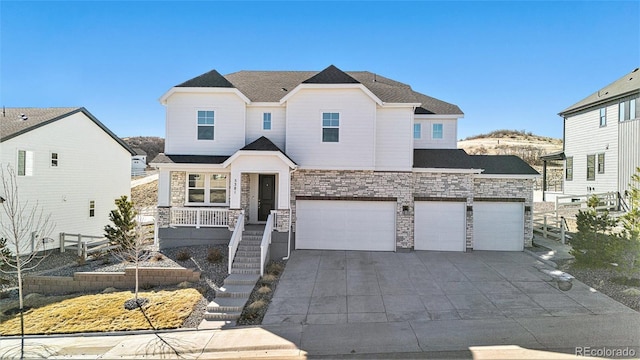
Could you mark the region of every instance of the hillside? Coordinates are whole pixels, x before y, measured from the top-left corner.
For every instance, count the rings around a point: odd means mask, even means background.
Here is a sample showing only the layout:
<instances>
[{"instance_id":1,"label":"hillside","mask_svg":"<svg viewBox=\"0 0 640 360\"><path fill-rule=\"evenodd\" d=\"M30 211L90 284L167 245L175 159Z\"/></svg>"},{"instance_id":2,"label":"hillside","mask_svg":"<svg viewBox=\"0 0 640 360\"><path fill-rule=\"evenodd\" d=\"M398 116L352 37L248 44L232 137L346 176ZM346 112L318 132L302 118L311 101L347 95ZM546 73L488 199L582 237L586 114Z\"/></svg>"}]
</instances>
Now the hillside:
<instances>
[{"instance_id":1,"label":"hillside","mask_svg":"<svg viewBox=\"0 0 640 360\"><path fill-rule=\"evenodd\" d=\"M121 139L131 147L143 149L147 154L147 162L149 162L155 158L159 153L164 152L164 138L157 137L143 136L139 136L135 137L128 137Z\"/></svg>"}]
</instances>

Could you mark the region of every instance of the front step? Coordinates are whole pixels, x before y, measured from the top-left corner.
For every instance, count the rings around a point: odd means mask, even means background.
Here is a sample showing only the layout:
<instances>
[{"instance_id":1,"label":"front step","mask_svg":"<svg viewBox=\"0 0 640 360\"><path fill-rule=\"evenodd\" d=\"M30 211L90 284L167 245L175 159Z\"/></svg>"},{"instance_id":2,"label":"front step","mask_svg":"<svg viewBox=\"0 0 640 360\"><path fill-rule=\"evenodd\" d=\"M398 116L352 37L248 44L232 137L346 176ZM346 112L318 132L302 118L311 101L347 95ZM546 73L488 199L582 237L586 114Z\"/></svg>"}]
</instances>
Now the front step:
<instances>
[{"instance_id":1,"label":"front step","mask_svg":"<svg viewBox=\"0 0 640 360\"><path fill-rule=\"evenodd\" d=\"M236 253L236 258L243 257L247 257L258 258L260 255L260 251L242 251L238 250Z\"/></svg>"},{"instance_id":2,"label":"front step","mask_svg":"<svg viewBox=\"0 0 640 360\"><path fill-rule=\"evenodd\" d=\"M260 274L260 270L259 268L255 269L249 268L232 268L231 273L232 274L247 274L245 275L252 274L258 275Z\"/></svg>"},{"instance_id":3,"label":"front step","mask_svg":"<svg viewBox=\"0 0 640 360\"><path fill-rule=\"evenodd\" d=\"M254 287L253 285L229 285L215 290L216 298L223 297L240 298L244 297L248 298L250 295Z\"/></svg>"},{"instance_id":4,"label":"front step","mask_svg":"<svg viewBox=\"0 0 640 360\"><path fill-rule=\"evenodd\" d=\"M248 299L242 298L226 298L217 298L210 302L207 307L206 311L211 313L218 312L241 312Z\"/></svg>"},{"instance_id":5,"label":"front step","mask_svg":"<svg viewBox=\"0 0 640 360\"><path fill-rule=\"evenodd\" d=\"M211 321L230 320L236 320L240 317L241 313L242 312L205 312L203 317L207 320Z\"/></svg>"},{"instance_id":6,"label":"front step","mask_svg":"<svg viewBox=\"0 0 640 360\"><path fill-rule=\"evenodd\" d=\"M233 285L255 285L259 278L259 275L255 274L230 274L224 281L224 286Z\"/></svg>"}]
</instances>

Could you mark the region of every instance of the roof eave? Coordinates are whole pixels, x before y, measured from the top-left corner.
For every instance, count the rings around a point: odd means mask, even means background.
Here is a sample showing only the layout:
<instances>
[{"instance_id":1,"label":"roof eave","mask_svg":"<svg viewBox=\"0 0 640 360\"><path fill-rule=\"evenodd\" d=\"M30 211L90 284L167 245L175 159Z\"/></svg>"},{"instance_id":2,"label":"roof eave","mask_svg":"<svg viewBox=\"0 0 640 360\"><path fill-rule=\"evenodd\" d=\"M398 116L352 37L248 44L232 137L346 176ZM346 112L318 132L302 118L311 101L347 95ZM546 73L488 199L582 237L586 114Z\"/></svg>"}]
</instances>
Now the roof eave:
<instances>
[{"instance_id":1,"label":"roof eave","mask_svg":"<svg viewBox=\"0 0 640 360\"><path fill-rule=\"evenodd\" d=\"M640 92L640 89L634 89L617 95L605 98L599 100L575 107L574 105L564 110L557 115L564 117L593 107L597 107L611 101L614 101L627 96L635 94Z\"/></svg>"},{"instance_id":2,"label":"roof eave","mask_svg":"<svg viewBox=\"0 0 640 360\"><path fill-rule=\"evenodd\" d=\"M383 102L365 86L359 83L337 84L314 84L302 83L298 85L280 100L280 104L283 104L289 100L293 96L300 91L304 89L360 89L366 94L375 102L379 105L383 107Z\"/></svg>"},{"instance_id":3,"label":"roof eave","mask_svg":"<svg viewBox=\"0 0 640 360\"><path fill-rule=\"evenodd\" d=\"M166 105L169 97L176 93L231 93L235 94L243 100L246 104L250 104L252 101L236 88L220 87L173 87L160 97L159 101L162 105Z\"/></svg>"}]
</instances>

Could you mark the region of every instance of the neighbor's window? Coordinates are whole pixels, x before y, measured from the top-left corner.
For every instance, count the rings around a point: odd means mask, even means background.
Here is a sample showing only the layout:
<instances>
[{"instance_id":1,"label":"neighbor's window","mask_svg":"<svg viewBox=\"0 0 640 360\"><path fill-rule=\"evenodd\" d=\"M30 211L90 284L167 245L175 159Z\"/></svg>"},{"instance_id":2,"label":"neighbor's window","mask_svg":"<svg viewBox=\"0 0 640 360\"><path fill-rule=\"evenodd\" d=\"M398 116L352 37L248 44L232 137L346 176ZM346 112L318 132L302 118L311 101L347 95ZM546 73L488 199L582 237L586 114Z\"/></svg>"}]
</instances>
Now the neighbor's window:
<instances>
[{"instance_id":1,"label":"neighbor's window","mask_svg":"<svg viewBox=\"0 0 640 360\"><path fill-rule=\"evenodd\" d=\"M443 124L439 123L437 123L432 125L432 138L435 139L442 139L443 137Z\"/></svg>"},{"instance_id":2,"label":"neighbor's window","mask_svg":"<svg viewBox=\"0 0 640 360\"><path fill-rule=\"evenodd\" d=\"M197 173L188 175L187 194L187 202L190 203L213 204L227 204L227 197L228 179L227 174L211 174Z\"/></svg>"},{"instance_id":3,"label":"neighbor's window","mask_svg":"<svg viewBox=\"0 0 640 360\"><path fill-rule=\"evenodd\" d=\"M573 157L567 157L566 160L566 168L565 179L568 181L572 181L573 179Z\"/></svg>"},{"instance_id":4,"label":"neighbor's window","mask_svg":"<svg viewBox=\"0 0 640 360\"><path fill-rule=\"evenodd\" d=\"M322 142L339 142L339 131L340 113L332 113L326 112L322 114Z\"/></svg>"},{"instance_id":5,"label":"neighbor's window","mask_svg":"<svg viewBox=\"0 0 640 360\"><path fill-rule=\"evenodd\" d=\"M587 180L595 180L595 155L587 155Z\"/></svg>"},{"instance_id":6,"label":"neighbor's window","mask_svg":"<svg viewBox=\"0 0 640 360\"><path fill-rule=\"evenodd\" d=\"M598 174L604 174L605 172L605 154L603 153L599 153L598 156L597 161L598 159Z\"/></svg>"},{"instance_id":7,"label":"neighbor's window","mask_svg":"<svg viewBox=\"0 0 640 360\"><path fill-rule=\"evenodd\" d=\"M636 107L637 98L630 99L624 100L619 103L619 121L622 122L628 120L632 120L636 118L640 117L640 109Z\"/></svg>"},{"instance_id":8,"label":"neighbor's window","mask_svg":"<svg viewBox=\"0 0 640 360\"><path fill-rule=\"evenodd\" d=\"M214 111L197 111L197 122L198 126L197 131L197 140L214 140Z\"/></svg>"},{"instance_id":9,"label":"neighbor's window","mask_svg":"<svg viewBox=\"0 0 640 360\"><path fill-rule=\"evenodd\" d=\"M601 108L600 111L600 127L602 127L606 126L606 108Z\"/></svg>"},{"instance_id":10,"label":"neighbor's window","mask_svg":"<svg viewBox=\"0 0 640 360\"><path fill-rule=\"evenodd\" d=\"M263 113L263 130L271 130L271 113Z\"/></svg>"},{"instance_id":11,"label":"neighbor's window","mask_svg":"<svg viewBox=\"0 0 640 360\"><path fill-rule=\"evenodd\" d=\"M33 152L24 150L18 150L17 169L17 176L33 176Z\"/></svg>"},{"instance_id":12,"label":"neighbor's window","mask_svg":"<svg viewBox=\"0 0 640 360\"><path fill-rule=\"evenodd\" d=\"M58 167L58 153L51 153L51 167Z\"/></svg>"},{"instance_id":13,"label":"neighbor's window","mask_svg":"<svg viewBox=\"0 0 640 360\"><path fill-rule=\"evenodd\" d=\"M94 217L95 215L95 202L96 201L92 200L90 201L89 202L89 217Z\"/></svg>"},{"instance_id":14,"label":"neighbor's window","mask_svg":"<svg viewBox=\"0 0 640 360\"><path fill-rule=\"evenodd\" d=\"M420 139L421 137L421 125L420 123L416 123L415 125L414 123L413 134L413 138L416 139Z\"/></svg>"}]
</instances>

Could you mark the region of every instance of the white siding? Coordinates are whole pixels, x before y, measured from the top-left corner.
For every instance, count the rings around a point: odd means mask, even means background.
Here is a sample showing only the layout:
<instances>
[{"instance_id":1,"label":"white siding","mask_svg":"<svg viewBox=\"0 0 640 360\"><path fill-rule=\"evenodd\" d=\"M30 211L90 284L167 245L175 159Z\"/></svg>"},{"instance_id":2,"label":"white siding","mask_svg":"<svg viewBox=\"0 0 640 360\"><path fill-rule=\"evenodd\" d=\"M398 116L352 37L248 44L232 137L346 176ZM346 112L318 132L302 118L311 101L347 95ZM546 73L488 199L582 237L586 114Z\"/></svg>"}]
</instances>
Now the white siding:
<instances>
[{"instance_id":1,"label":"white siding","mask_svg":"<svg viewBox=\"0 0 640 360\"><path fill-rule=\"evenodd\" d=\"M414 122L417 124L421 124L421 139L413 139L414 149L457 149L457 119L421 119L418 114ZM443 124L443 139L432 139L432 125L437 123ZM411 129L411 134L413 134L413 129Z\"/></svg>"},{"instance_id":2,"label":"white siding","mask_svg":"<svg viewBox=\"0 0 640 360\"><path fill-rule=\"evenodd\" d=\"M625 121L619 124L619 150L618 152L620 160L619 167L619 191L622 193L629 189L629 185L631 181L631 177L635 172L636 168L640 167L640 119L635 119L637 120Z\"/></svg>"},{"instance_id":3,"label":"white siding","mask_svg":"<svg viewBox=\"0 0 640 360\"><path fill-rule=\"evenodd\" d=\"M374 153L376 105L374 101L359 89L303 89L289 99L287 103L287 123L286 152L298 165L308 168L341 169L374 169ZM339 143L322 143L322 116L323 112L340 112Z\"/></svg>"},{"instance_id":4,"label":"white siding","mask_svg":"<svg viewBox=\"0 0 640 360\"><path fill-rule=\"evenodd\" d=\"M167 99L166 112L166 130L165 153L176 155L180 154L201 155L231 155L245 145L245 103L240 97L232 93L216 93L212 94L194 93L175 93ZM197 110L215 110L214 120L215 126L214 140L197 140Z\"/></svg>"},{"instance_id":5,"label":"white siding","mask_svg":"<svg viewBox=\"0 0 640 360\"><path fill-rule=\"evenodd\" d=\"M34 157L33 176L18 177L18 184L22 203L37 204L44 214L50 214L55 227L50 236L56 240L53 246L58 247L58 236L59 232L78 233L100 236L104 234L103 227L109 223L108 213L115 208L114 200L123 195L130 196L130 178L131 154L82 113L77 113L70 116L1 143L0 161L4 164L10 164L16 169L17 150L21 149L33 151ZM51 152L58 153L58 167L51 167ZM89 217L89 204L91 200L95 201L95 217Z\"/></svg>"},{"instance_id":6,"label":"white siding","mask_svg":"<svg viewBox=\"0 0 640 360\"><path fill-rule=\"evenodd\" d=\"M270 140L283 151L286 151L285 146L285 132L286 124L285 120L286 112L284 107L247 107L247 117L246 136L245 143L248 144L263 136L264 136ZM263 113L271 113L271 130L263 130Z\"/></svg>"},{"instance_id":7,"label":"white siding","mask_svg":"<svg viewBox=\"0 0 640 360\"><path fill-rule=\"evenodd\" d=\"M413 154L412 141L412 128L413 108L393 108L391 109L377 108L376 129L375 170L411 171Z\"/></svg>"},{"instance_id":8,"label":"white siding","mask_svg":"<svg viewBox=\"0 0 640 360\"><path fill-rule=\"evenodd\" d=\"M617 191L618 179L618 144L617 140L618 130L618 110L617 103L607 106L607 123L606 127L600 127L600 108L593 109L567 118L565 122L565 155L573 158L573 181L565 181L564 193L570 195L588 194L588 188L595 188L590 192L599 193L613 191ZM596 155L596 168L595 181L587 181L587 155ZM597 156L600 152L605 154L605 173L600 175L597 171Z\"/></svg>"}]
</instances>

